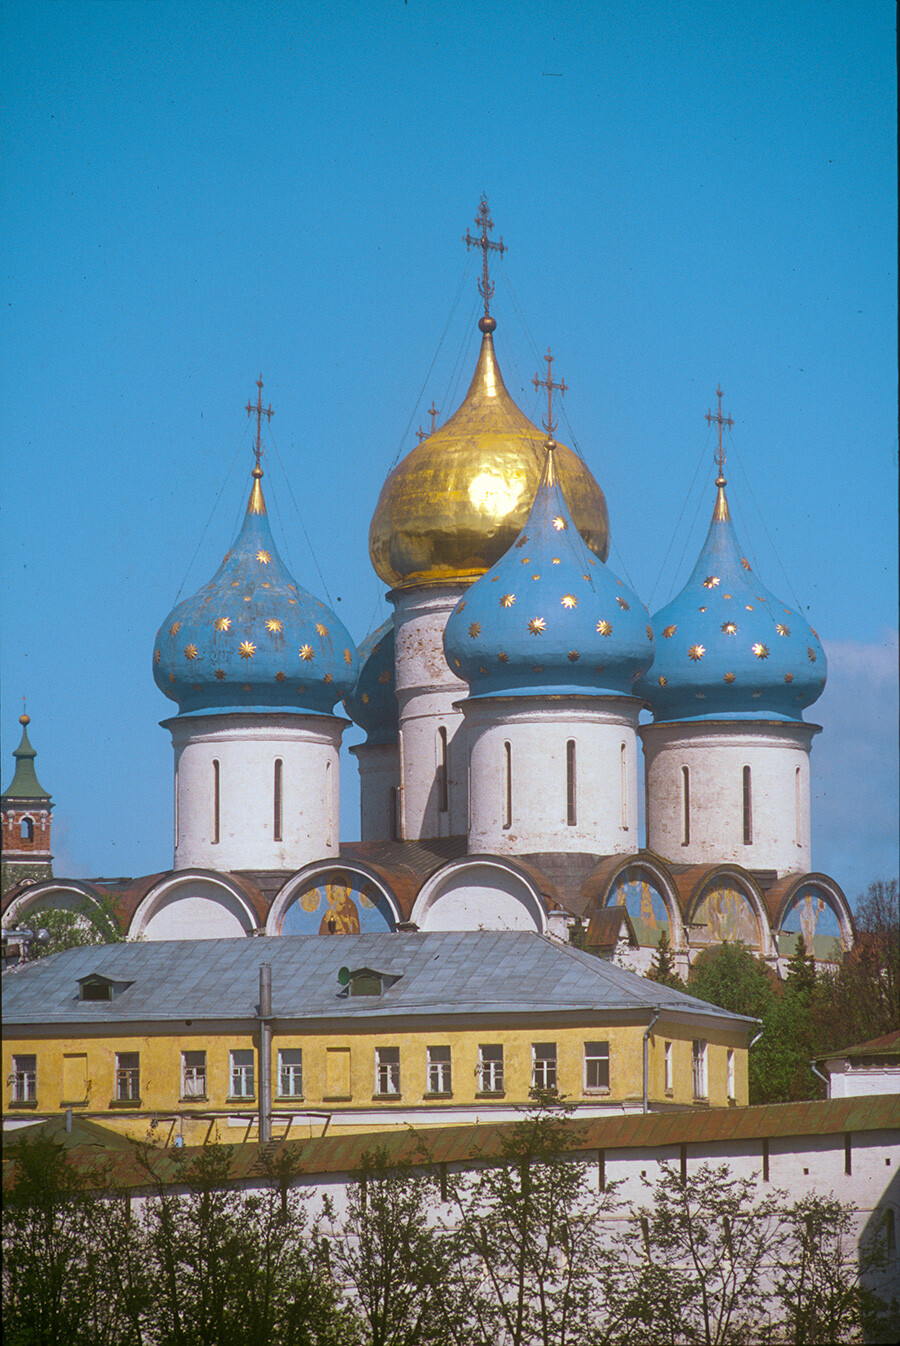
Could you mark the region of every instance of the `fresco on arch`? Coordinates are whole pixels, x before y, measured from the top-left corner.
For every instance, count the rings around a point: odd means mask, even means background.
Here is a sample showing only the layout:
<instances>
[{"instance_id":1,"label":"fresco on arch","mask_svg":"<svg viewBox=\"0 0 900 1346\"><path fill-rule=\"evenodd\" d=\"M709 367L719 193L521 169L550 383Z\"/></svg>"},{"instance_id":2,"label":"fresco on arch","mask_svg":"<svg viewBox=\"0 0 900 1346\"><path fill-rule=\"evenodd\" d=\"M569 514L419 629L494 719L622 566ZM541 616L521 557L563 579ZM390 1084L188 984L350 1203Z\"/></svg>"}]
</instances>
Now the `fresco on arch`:
<instances>
[{"instance_id":1,"label":"fresco on arch","mask_svg":"<svg viewBox=\"0 0 900 1346\"><path fill-rule=\"evenodd\" d=\"M838 917L821 888L815 882L802 885L794 896L781 924L777 937L779 954L789 958L795 953L798 934L803 935L807 951L813 955L817 961L832 961L839 960L844 947L841 929Z\"/></svg>"},{"instance_id":2,"label":"fresco on arch","mask_svg":"<svg viewBox=\"0 0 900 1346\"><path fill-rule=\"evenodd\" d=\"M389 905L375 885L359 876L332 870L327 876L314 878L296 893L284 916L281 932L284 936L330 934L380 933L394 930L394 917Z\"/></svg>"},{"instance_id":3,"label":"fresco on arch","mask_svg":"<svg viewBox=\"0 0 900 1346\"><path fill-rule=\"evenodd\" d=\"M646 947L656 947L663 929L671 937L668 911L661 893L653 881L641 871L626 870L615 880L608 897L606 906L617 905L626 907L640 945Z\"/></svg>"},{"instance_id":4,"label":"fresco on arch","mask_svg":"<svg viewBox=\"0 0 900 1346\"><path fill-rule=\"evenodd\" d=\"M759 924L757 914L748 897L737 885L727 880L721 880L706 890L691 919L691 925L706 926L706 944L713 945L740 942L753 951L759 952L761 946Z\"/></svg>"}]
</instances>

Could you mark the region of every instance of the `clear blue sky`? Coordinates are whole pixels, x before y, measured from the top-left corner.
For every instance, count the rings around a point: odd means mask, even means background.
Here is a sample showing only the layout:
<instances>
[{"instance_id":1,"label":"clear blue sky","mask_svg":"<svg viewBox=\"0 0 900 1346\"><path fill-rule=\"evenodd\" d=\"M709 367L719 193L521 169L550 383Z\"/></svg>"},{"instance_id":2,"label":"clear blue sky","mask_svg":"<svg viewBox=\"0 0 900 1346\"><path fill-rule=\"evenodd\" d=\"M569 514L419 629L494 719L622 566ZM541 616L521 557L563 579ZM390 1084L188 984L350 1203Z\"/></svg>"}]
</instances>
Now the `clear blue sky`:
<instances>
[{"instance_id":1,"label":"clear blue sky","mask_svg":"<svg viewBox=\"0 0 900 1346\"><path fill-rule=\"evenodd\" d=\"M462 396L477 353L475 267L462 242L484 190L508 251L497 271L498 354L510 389L533 420L541 414L531 380L549 343L569 387L558 437L578 446L609 499L614 566L655 610L682 584L700 548L713 502L712 439L704 417L720 380L734 421L727 472L738 529L768 587L807 614L830 653L829 688L807 716L825 727L814 743L813 866L832 874L854 899L870 879L897 874L896 516L895 21L891 0L799 0L498 3L353 2L4 0L2 61L5 407L2 774L7 785L26 695L40 779L55 797L56 874L135 876L171 866L171 747L150 665L154 633L176 599L207 581L230 542L245 503L252 461L245 405L260 371L274 409L264 484L280 548L300 583L331 601L358 641L390 611L367 556L367 528L381 484L398 453L411 449L432 397L445 420ZM356 764L345 761L343 835L358 836Z\"/></svg>"}]
</instances>

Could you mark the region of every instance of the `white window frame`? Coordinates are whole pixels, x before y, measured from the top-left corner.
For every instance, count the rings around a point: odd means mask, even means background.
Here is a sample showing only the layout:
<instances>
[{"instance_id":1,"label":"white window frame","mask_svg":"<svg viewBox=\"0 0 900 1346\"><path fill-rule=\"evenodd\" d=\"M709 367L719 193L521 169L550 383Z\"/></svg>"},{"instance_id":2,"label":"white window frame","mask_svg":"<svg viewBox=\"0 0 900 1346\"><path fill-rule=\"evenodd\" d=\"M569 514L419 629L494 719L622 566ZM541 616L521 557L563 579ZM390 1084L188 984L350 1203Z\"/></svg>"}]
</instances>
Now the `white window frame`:
<instances>
[{"instance_id":1,"label":"white window frame","mask_svg":"<svg viewBox=\"0 0 900 1346\"><path fill-rule=\"evenodd\" d=\"M230 1049L229 1058L230 1098L255 1098L255 1053L252 1048Z\"/></svg>"},{"instance_id":2,"label":"white window frame","mask_svg":"<svg viewBox=\"0 0 900 1346\"><path fill-rule=\"evenodd\" d=\"M375 1048L375 1095L381 1097L400 1096L400 1047L385 1047Z\"/></svg>"},{"instance_id":3,"label":"white window frame","mask_svg":"<svg viewBox=\"0 0 900 1346\"><path fill-rule=\"evenodd\" d=\"M479 1044L478 1074L479 1078L480 1092L487 1094L499 1094L504 1092L504 1048L502 1044Z\"/></svg>"},{"instance_id":4,"label":"white window frame","mask_svg":"<svg viewBox=\"0 0 900 1346\"><path fill-rule=\"evenodd\" d=\"M12 1101L18 1103L35 1102L37 1098L37 1070L36 1055L13 1055L10 1081L12 1088Z\"/></svg>"},{"instance_id":5,"label":"white window frame","mask_svg":"<svg viewBox=\"0 0 900 1346\"><path fill-rule=\"evenodd\" d=\"M181 1057L182 1077L182 1086L181 1095L183 1099L206 1098L207 1064L207 1055L205 1050L182 1051ZM192 1061L188 1058L197 1058Z\"/></svg>"},{"instance_id":6,"label":"white window frame","mask_svg":"<svg viewBox=\"0 0 900 1346\"><path fill-rule=\"evenodd\" d=\"M291 1047L278 1049L278 1097L288 1097L299 1098L303 1096L303 1072L302 1049L298 1047Z\"/></svg>"},{"instance_id":7,"label":"white window frame","mask_svg":"<svg viewBox=\"0 0 900 1346\"><path fill-rule=\"evenodd\" d=\"M584 1043L584 1072L583 1085L585 1094L608 1094L610 1090L610 1050L608 1041L593 1041ZM600 1081L605 1073L605 1083ZM592 1075L599 1077L592 1080ZM592 1066L598 1068L592 1071Z\"/></svg>"},{"instance_id":8,"label":"white window frame","mask_svg":"<svg viewBox=\"0 0 900 1346\"><path fill-rule=\"evenodd\" d=\"M452 1088L451 1049L449 1045L434 1045L427 1047L427 1093L451 1095Z\"/></svg>"},{"instance_id":9,"label":"white window frame","mask_svg":"<svg viewBox=\"0 0 900 1346\"><path fill-rule=\"evenodd\" d=\"M533 1090L548 1091L557 1090L557 1047L555 1042L532 1043L532 1067L531 1086Z\"/></svg>"},{"instance_id":10,"label":"white window frame","mask_svg":"<svg viewBox=\"0 0 900 1346\"><path fill-rule=\"evenodd\" d=\"M136 1052L121 1052L116 1054L115 1091L115 1098L117 1102L140 1101L140 1054Z\"/></svg>"},{"instance_id":11,"label":"white window frame","mask_svg":"<svg viewBox=\"0 0 900 1346\"><path fill-rule=\"evenodd\" d=\"M673 1043L670 1041L666 1041L664 1045L665 1092L669 1094L674 1093L674 1074Z\"/></svg>"},{"instance_id":12,"label":"white window frame","mask_svg":"<svg viewBox=\"0 0 900 1346\"><path fill-rule=\"evenodd\" d=\"M694 1039L692 1045L692 1061L693 1095L695 1099L708 1099L708 1043L704 1040Z\"/></svg>"},{"instance_id":13,"label":"white window frame","mask_svg":"<svg viewBox=\"0 0 900 1346\"><path fill-rule=\"evenodd\" d=\"M729 1101L734 1101L736 1097L736 1085L735 1050L729 1048L727 1051L727 1097Z\"/></svg>"}]
</instances>

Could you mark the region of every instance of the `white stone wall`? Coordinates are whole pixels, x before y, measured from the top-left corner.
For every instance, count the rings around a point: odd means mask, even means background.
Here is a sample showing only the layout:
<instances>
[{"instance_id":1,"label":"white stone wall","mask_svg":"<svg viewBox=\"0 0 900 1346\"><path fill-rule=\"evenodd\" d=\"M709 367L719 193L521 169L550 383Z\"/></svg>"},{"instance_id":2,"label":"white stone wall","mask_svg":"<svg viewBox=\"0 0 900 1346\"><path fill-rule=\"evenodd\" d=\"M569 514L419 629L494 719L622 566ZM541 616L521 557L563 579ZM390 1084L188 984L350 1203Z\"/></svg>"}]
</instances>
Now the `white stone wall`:
<instances>
[{"instance_id":1,"label":"white stone wall","mask_svg":"<svg viewBox=\"0 0 900 1346\"><path fill-rule=\"evenodd\" d=\"M835 1098L900 1093L900 1068L895 1065L878 1066L869 1064L854 1068L848 1064L845 1069L837 1068L839 1063L832 1061L829 1065L829 1098Z\"/></svg>"},{"instance_id":2,"label":"white stone wall","mask_svg":"<svg viewBox=\"0 0 900 1346\"><path fill-rule=\"evenodd\" d=\"M572 696L497 698L466 701L463 705L470 752L470 798L469 851L512 855L545 851L563 851L626 854L639 849L636 728L641 703L633 699ZM574 821L570 821L569 742L574 744Z\"/></svg>"},{"instance_id":3,"label":"white stone wall","mask_svg":"<svg viewBox=\"0 0 900 1346\"><path fill-rule=\"evenodd\" d=\"M339 748L343 728L350 722L333 716L249 713L174 718L164 722L172 733L175 762L175 869L198 867L217 870L296 869L314 859L337 855L339 839ZM275 760L282 761L281 841L275 840ZM218 766L218 842L215 838L215 762Z\"/></svg>"},{"instance_id":4,"label":"white stone wall","mask_svg":"<svg viewBox=\"0 0 900 1346\"><path fill-rule=\"evenodd\" d=\"M468 586L454 585L395 590L389 595L395 607L395 677L400 719L401 839L411 839L464 834L467 827L467 762L460 711L453 705L467 695L467 686L450 671L443 651L443 632L449 615ZM444 748L441 731L446 735L447 784L445 797L442 787Z\"/></svg>"},{"instance_id":5,"label":"white stone wall","mask_svg":"<svg viewBox=\"0 0 900 1346\"><path fill-rule=\"evenodd\" d=\"M811 870L809 753L812 737L820 728L811 724L764 722L666 723L642 726L639 732L644 744L647 833L647 848L672 862L689 864L736 863L748 869L774 870L781 874ZM750 768L751 798L751 841L744 838L744 767ZM684 840L684 767L689 773L690 809L689 841Z\"/></svg>"},{"instance_id":6,"label":"white stone wall","mask_svg":"<svg viewBox=\"0 0 900 1346\"><path fill-rule=\"evenodd\" d=\"M361 744L350 747L350 752L357 758L360 780L360 837L362 841L398 840L400 835L399 800L400 775L398 743L384 744Z\"/></svg>"}]
</instances>

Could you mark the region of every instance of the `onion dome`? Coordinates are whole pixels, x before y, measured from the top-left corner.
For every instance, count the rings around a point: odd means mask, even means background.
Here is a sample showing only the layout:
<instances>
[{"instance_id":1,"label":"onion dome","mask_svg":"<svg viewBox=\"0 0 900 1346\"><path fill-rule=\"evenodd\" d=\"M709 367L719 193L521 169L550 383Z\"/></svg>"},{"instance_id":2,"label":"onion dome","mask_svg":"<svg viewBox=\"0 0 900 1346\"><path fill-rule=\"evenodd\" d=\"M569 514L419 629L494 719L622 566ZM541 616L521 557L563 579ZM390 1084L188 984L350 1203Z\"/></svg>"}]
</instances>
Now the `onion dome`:
<instances>
[{"instance_id":1,"label":"onion dome","mask_svg":"<svg viewBox=\"0 0 900 1346\"><path fill-rule=\"evenodd\" d=\"M23 728L20 744L13 754L16 760L16 765L12 781L2 795L3 801L50 801L50 796L40 784L36 775L34 763L37 754L30 743L27 733L27 727L30 722L30 717L24 713L18 719Z\"/></svg>"},{"instance_id":2,"label":"onion dome","mask_svg":"<svg viewBox=\"0 0 900 1346\"><path fill-rule=\"evenodd\" d=\"M344 699L344 708L352 720L366 731L369 745L396 742L399 731L399 710L395 688L395 641L393 620L389 619L363 641L359 648L360 673L352 693Z\"/></svg>"},{"instance_id":3,"label":"onion dome","mask_svg":"<svg viewBox=\"0 0 900 1346\"><path fill-rule=\"evenodd\" d=\"M756 719L801 720L803 708L818 699L826 681L826 659L818 636L801 616L769 592L757 578L737 542L729 510L720 465L716 503L708 536L693 572L684 589L652 618L657 637L656 657L651 676L643 679L636 690L650 703L656 721L719 719L751 720Z\"/></svg>"},{"instance_id":4,"label":"onion dome","mask_svg":"<svg viewBox=\"0 0 900 1346\"><path fill-rule=\"evenodd\" d=\"M595 555L574 524L557 471L558 449L552 440L547 441L544 470L525 527L505 555L467 591L449 618L444 635L445 656L452 671L469 683L471 697L526 694L632 695L633 682L653 664L653 636L646 607Z\"/></svg>"},{"instance_id":5,"label":"onion dome","mask_svg":"<svg viewBox=\"0 0 900 1346\"><path fill-rule=\"evenodd\" d=\"M471 581L484 573L507 551L523 528L542 473L545 436L521 412L506 390L492 344L496 320L487 315L478 321L483 335L480 356L470 388L457 412L408 454L384 483L369 530L370 559L379 577L392 588ZM603 562L609 551L608 513L603 493L584 463L566 446L557 447L558 473L576 525L591 551Z\"/></svg>"},{"instance_id":6,"label":"onion dome","mask_svg":"<svg viewBox=\"0 0 900 1346\"><path fill-rule=\"evenodd\" d=\"M242 528L213 579L171 612L157 634L154 653L154 678L161 691L178 703L180 715L245 711L279 711L330 714L335 702L352 691L358 674L358 653L345 627L330 609L296 584L274 546L260 482L262 471L257 464L253 471L254 482Z\"/></svg>"}]
</instances>

